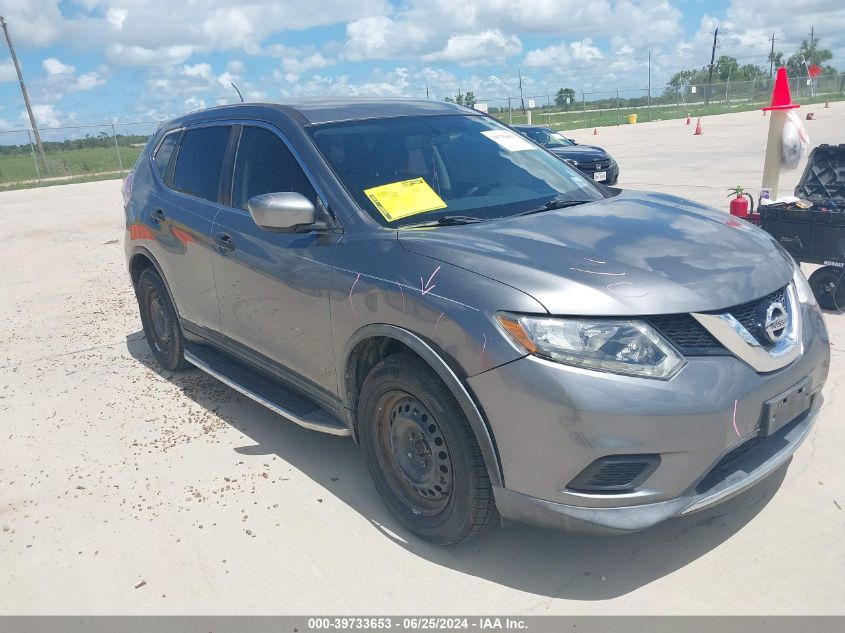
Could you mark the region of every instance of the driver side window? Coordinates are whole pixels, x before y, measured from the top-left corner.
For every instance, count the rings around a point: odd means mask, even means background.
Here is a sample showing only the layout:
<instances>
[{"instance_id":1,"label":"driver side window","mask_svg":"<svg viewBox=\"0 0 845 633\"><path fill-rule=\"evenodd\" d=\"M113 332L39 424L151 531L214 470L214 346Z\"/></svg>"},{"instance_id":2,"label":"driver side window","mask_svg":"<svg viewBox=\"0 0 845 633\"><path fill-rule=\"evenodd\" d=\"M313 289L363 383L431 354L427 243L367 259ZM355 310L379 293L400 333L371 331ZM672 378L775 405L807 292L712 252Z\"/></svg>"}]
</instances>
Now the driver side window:
<instances>
[{"instance_id":1,"label":"driver side window","mask_svg":"<svg viewBox=\"0 0 845 633\"><path fill-rule=\"evenodd\" d=\"M298 192L316 204L317 196L307 177L289 149L279 137L268 129L252 126L243 126L235 160L232 191L232 206L247 211L247 201L254 196L267 193L284 192Z\"/></svg>"}]
</instances>

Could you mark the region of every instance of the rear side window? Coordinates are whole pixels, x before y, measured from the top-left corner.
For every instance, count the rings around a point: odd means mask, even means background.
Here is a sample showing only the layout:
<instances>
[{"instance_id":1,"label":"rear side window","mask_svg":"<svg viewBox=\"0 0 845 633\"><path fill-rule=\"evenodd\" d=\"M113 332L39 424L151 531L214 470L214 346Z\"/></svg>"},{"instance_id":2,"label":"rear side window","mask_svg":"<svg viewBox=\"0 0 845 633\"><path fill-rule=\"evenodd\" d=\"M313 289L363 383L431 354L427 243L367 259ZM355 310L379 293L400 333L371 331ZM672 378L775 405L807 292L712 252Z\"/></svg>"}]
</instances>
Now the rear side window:
<instances>
[{"instance_id":1,"label":"rear side window","mask_svg":"<svg viewBox=\"0 0 845 633\"><path fill-rule=\"evenodd\" d=\"M316 195L304 172L286 145L276 134L264 128L249 126L245 126L242 131L235 162L232 193L232 206L246 210L248 201L251 197L265 193L288 192L298 192L316 204Z\"/></svg>"},{"instance_id":2,"label":"rear side window","mask_svg":"<svg viewBox=\"0 0 845 633\"><path fill-rule=\"evenodd\" d=\"M173 132L165 136L158 148L155 154L154 159L159 174L164 179L170 160L179 137L179 132Z\"/></svg>"},{"instance_id":3,"label":"rear side window","mask_svg":"<svg viewBox=\"0 0 845 633\"><path fill-rule=\"evenodd\" d=\"M218 200L219 183L231 126L213 126L188 130L185 134L179 148L172 186L175 190L214 202Z\"/></svg>"}]
</instances>

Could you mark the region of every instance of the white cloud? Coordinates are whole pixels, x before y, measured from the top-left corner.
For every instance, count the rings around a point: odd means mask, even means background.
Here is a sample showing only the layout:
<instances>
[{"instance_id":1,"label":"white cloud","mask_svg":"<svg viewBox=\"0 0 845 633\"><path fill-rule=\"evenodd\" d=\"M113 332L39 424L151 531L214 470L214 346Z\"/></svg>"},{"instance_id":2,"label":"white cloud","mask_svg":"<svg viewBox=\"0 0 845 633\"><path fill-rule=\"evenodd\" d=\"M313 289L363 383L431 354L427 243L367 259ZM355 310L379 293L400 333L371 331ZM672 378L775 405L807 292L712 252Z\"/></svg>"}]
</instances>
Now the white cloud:
<instances>
[{"instance_id":1,"label":"white cloud","mask_svg":"<svg viewBox=\"0 0 845 633\"><path fill-rule=\"evenodd\" d=\"M97 72L91 71L93 72L84 73L79 76L74 83L68 87L68 91L75 92L87 91L106 84L106 80L100 76Z\"/></svg>"},{"instance_id":2,"label":"white cloud","mask_svg":"<svg viewBox=\"0 0 845 633\"><path fill-rule=\"evenodd\" d=\"M33 104L32 109L36 122L39 127L58 127L62 125L63 121L61 114L50 104ZM28 115L26 111L21 111L20 119L26 124L26 128L30 126Z\"/></svg>"},{"instance_id":3,"label":"white cloud","mask_svg":"<svg viewBox=\"0 0 845 633\"><path fill-rule=\"evenodd\" d=\"M559 67L566 64L570 61L569 47L564 43L560 43L543 48L530 51L524 57L523 64L527 67L537 67L537 68L558 66Z\"/></svg>"},{"instance_id":4,"label":"white cloud","mask_svg":"<svg viewBox=\"0 0 845 633\"><path fill-rule=\"evenodd\" d=\"M336 64L336 59L325 57L321 52L315 52L300 58L292 57L288 57L282 60L282 68L289 73L302 73L332 66Z\"/></svg>"},{"instance_id":5,"label":"white cloud","mask_svg":"<svg viewBox=\"0 0 845 633\"><path fill-rule=\"evenodd\" d=\"M109 8L106 13L106 19L116 30L121 30L129 12L125 9L119 8Z\"/></svg>"},{"instance_id":6,"label":"white cloud","mask_svg":"<svg viewBox=\"0 0 845 633\"><path fill-rule=\"evenodd\" d=\"M424 55L423 59L427 61L442 61L464 63L483 61L490 63L497 62L504 58L519 54L522 49L522 42L514 35L505 35L498 29L494 29L475 34L456 35L451 36L448 40L445 48L441 51Z\"/></svg>"},{"instance_id":7,"label":"white cloud","mask_svg":"<svg viewBox=\"0 0 845 633\"><path fill-rule=\"evenodd\" d=\"M592 44L592 38L585 38L584 40L577 42L570 43L570 48L573 60L589 62L599 59L603 57L602 51Z\"/></svg>"},{"instance_id":8,"label":"white cloud","mask_svg":"<svg viewBox=\"0 0 845 633\"><path fill-rule=\"evenodd\" d=\"M58 59L54 57L50 57L43 60L42 65L49 75L70 74L75 71L75 67L71 65L67 65L63 63Z\"/></svg>"},{"instance_id":9,"label":"white cloud","mask_svg":"<svg viewBox=\"0 0 845 633\"><path fill-rule=\"evenodd\" d=\"M180 73L188 77L196 77L208 80L213 76L212 67L207 63L199 63L192 65L184 65Z\"/></svg>"},{"instance_id":10,"label":"white cloud","mask_svg":"<svg viewBox=\"0 0 845 633\"><path fill-rule=\"evenodd\" d=\"M4 60L0 60L0 83L17 80L17 77L15 67L10 57Z\"/></svg>"},{"instance_id":11,"label":"white cloud","mask_svg":"<svg viewBox=\"0 0 845 633\"><path fill-rule=\"evenodd\" d=\"M238 60L230 60L227 65L227 70L231 73L236 74L240 74L246 71L246 67L244 63Z\"/></svg>"},{"instance_id":12,"label":"white cloud","mask_svg":"<svg viewBox=\"0 0 845 633\"><path fill-rule=\"evenodd\" d=\"M186 108L186 111L191 111L198 110L206 108L206 103L203 99L192 96L185 100L184 104Z\"/></svg>"},{"instance_id":13,"label":"white cloud","mask_svg":"<svg viewBox=\"0 0 845 633\"><path fill-rule=\"evenodd\" d=\"M122 66L156 66L177 64L182 63L190 57L194 50L192 46L182 45L164 46L153 49L140 46L126 46L119 44L113 44L106 48L106 58L111 64Z\"/></svg>"}]
</instances>

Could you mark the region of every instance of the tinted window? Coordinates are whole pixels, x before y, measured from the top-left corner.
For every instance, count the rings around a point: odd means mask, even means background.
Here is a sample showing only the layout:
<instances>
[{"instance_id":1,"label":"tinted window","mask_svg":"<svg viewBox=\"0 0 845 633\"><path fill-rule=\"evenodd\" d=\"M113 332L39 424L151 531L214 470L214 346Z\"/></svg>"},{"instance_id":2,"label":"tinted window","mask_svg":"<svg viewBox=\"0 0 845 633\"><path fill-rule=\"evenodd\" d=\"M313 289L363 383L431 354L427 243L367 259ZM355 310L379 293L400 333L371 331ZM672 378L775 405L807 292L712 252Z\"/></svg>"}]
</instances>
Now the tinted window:
<instances>
[{"instance_id":1,"label":"tinted window","mask_svg":"<svg viewBox=\"0 0 845 633\"><path fill-rule=\"evenodd\" d=\"M162 178L164 178L174 149L180 136L178 132L174 132L165 136L156 153L154 159L158 171Z\"/></svg>"},{"instance_id":2,"label":"tinted window","mask_svg":"<svg viewBox=\"0 0 845 633\"><path fill-rule=\"evenodd\" d=\"M220 176L230 130L230 126L215 126L195 129L187 131L180 146L172 185L174 189L211 201L217 201Z\"/></svg>"},{"instance_id":3,"label":"tinted window","mask_svg":"<svg viewBox=\"0 0 845 633\"><path fill-rule=\"evenodd\" d=\"M264 128L245 126L242 131L235 162L232 195L232 206L247 210L247 202L251 197L265 193L286 192L298 192L316 204L316 195L305 174L288 148L276 134Z\"/></svg>"}]
</instances>

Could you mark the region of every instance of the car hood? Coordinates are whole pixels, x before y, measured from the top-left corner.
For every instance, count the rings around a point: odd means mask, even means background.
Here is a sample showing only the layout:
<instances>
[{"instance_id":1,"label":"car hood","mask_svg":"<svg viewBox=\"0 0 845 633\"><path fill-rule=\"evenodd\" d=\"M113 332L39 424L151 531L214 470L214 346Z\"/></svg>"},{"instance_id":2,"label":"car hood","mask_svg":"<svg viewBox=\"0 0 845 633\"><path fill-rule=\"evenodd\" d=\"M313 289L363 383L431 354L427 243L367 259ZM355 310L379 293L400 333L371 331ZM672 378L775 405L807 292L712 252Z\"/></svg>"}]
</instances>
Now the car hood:
<instances>
[{"instance_id":1,"label":"car hood","mask_svg":"<svg viewBox=\"0 0 845 633\"><path fill-rule=\"evenodd\" d=\"M562 158L567 158L579 162L589 162L607 160L611 159L609 154L601 148L587 145L573 145L575 146L549 148L554 154Z\"/></svg>"},{"instance_id":2,"label":"car hood","mask_svg":"<svg viewBox=\"0 0 845 633\"><path fill-rule=\"evenodd\" d=\"M552 314L620 316L649 315L718 310L759 298L788 284L794 272L790 257L767 233L746 222L700 204L670 195L625 191L611 198L574 207L462 226L398 230L399 243L406 249L505 283L534 297Z\"/></svg>"}]
</instances>

